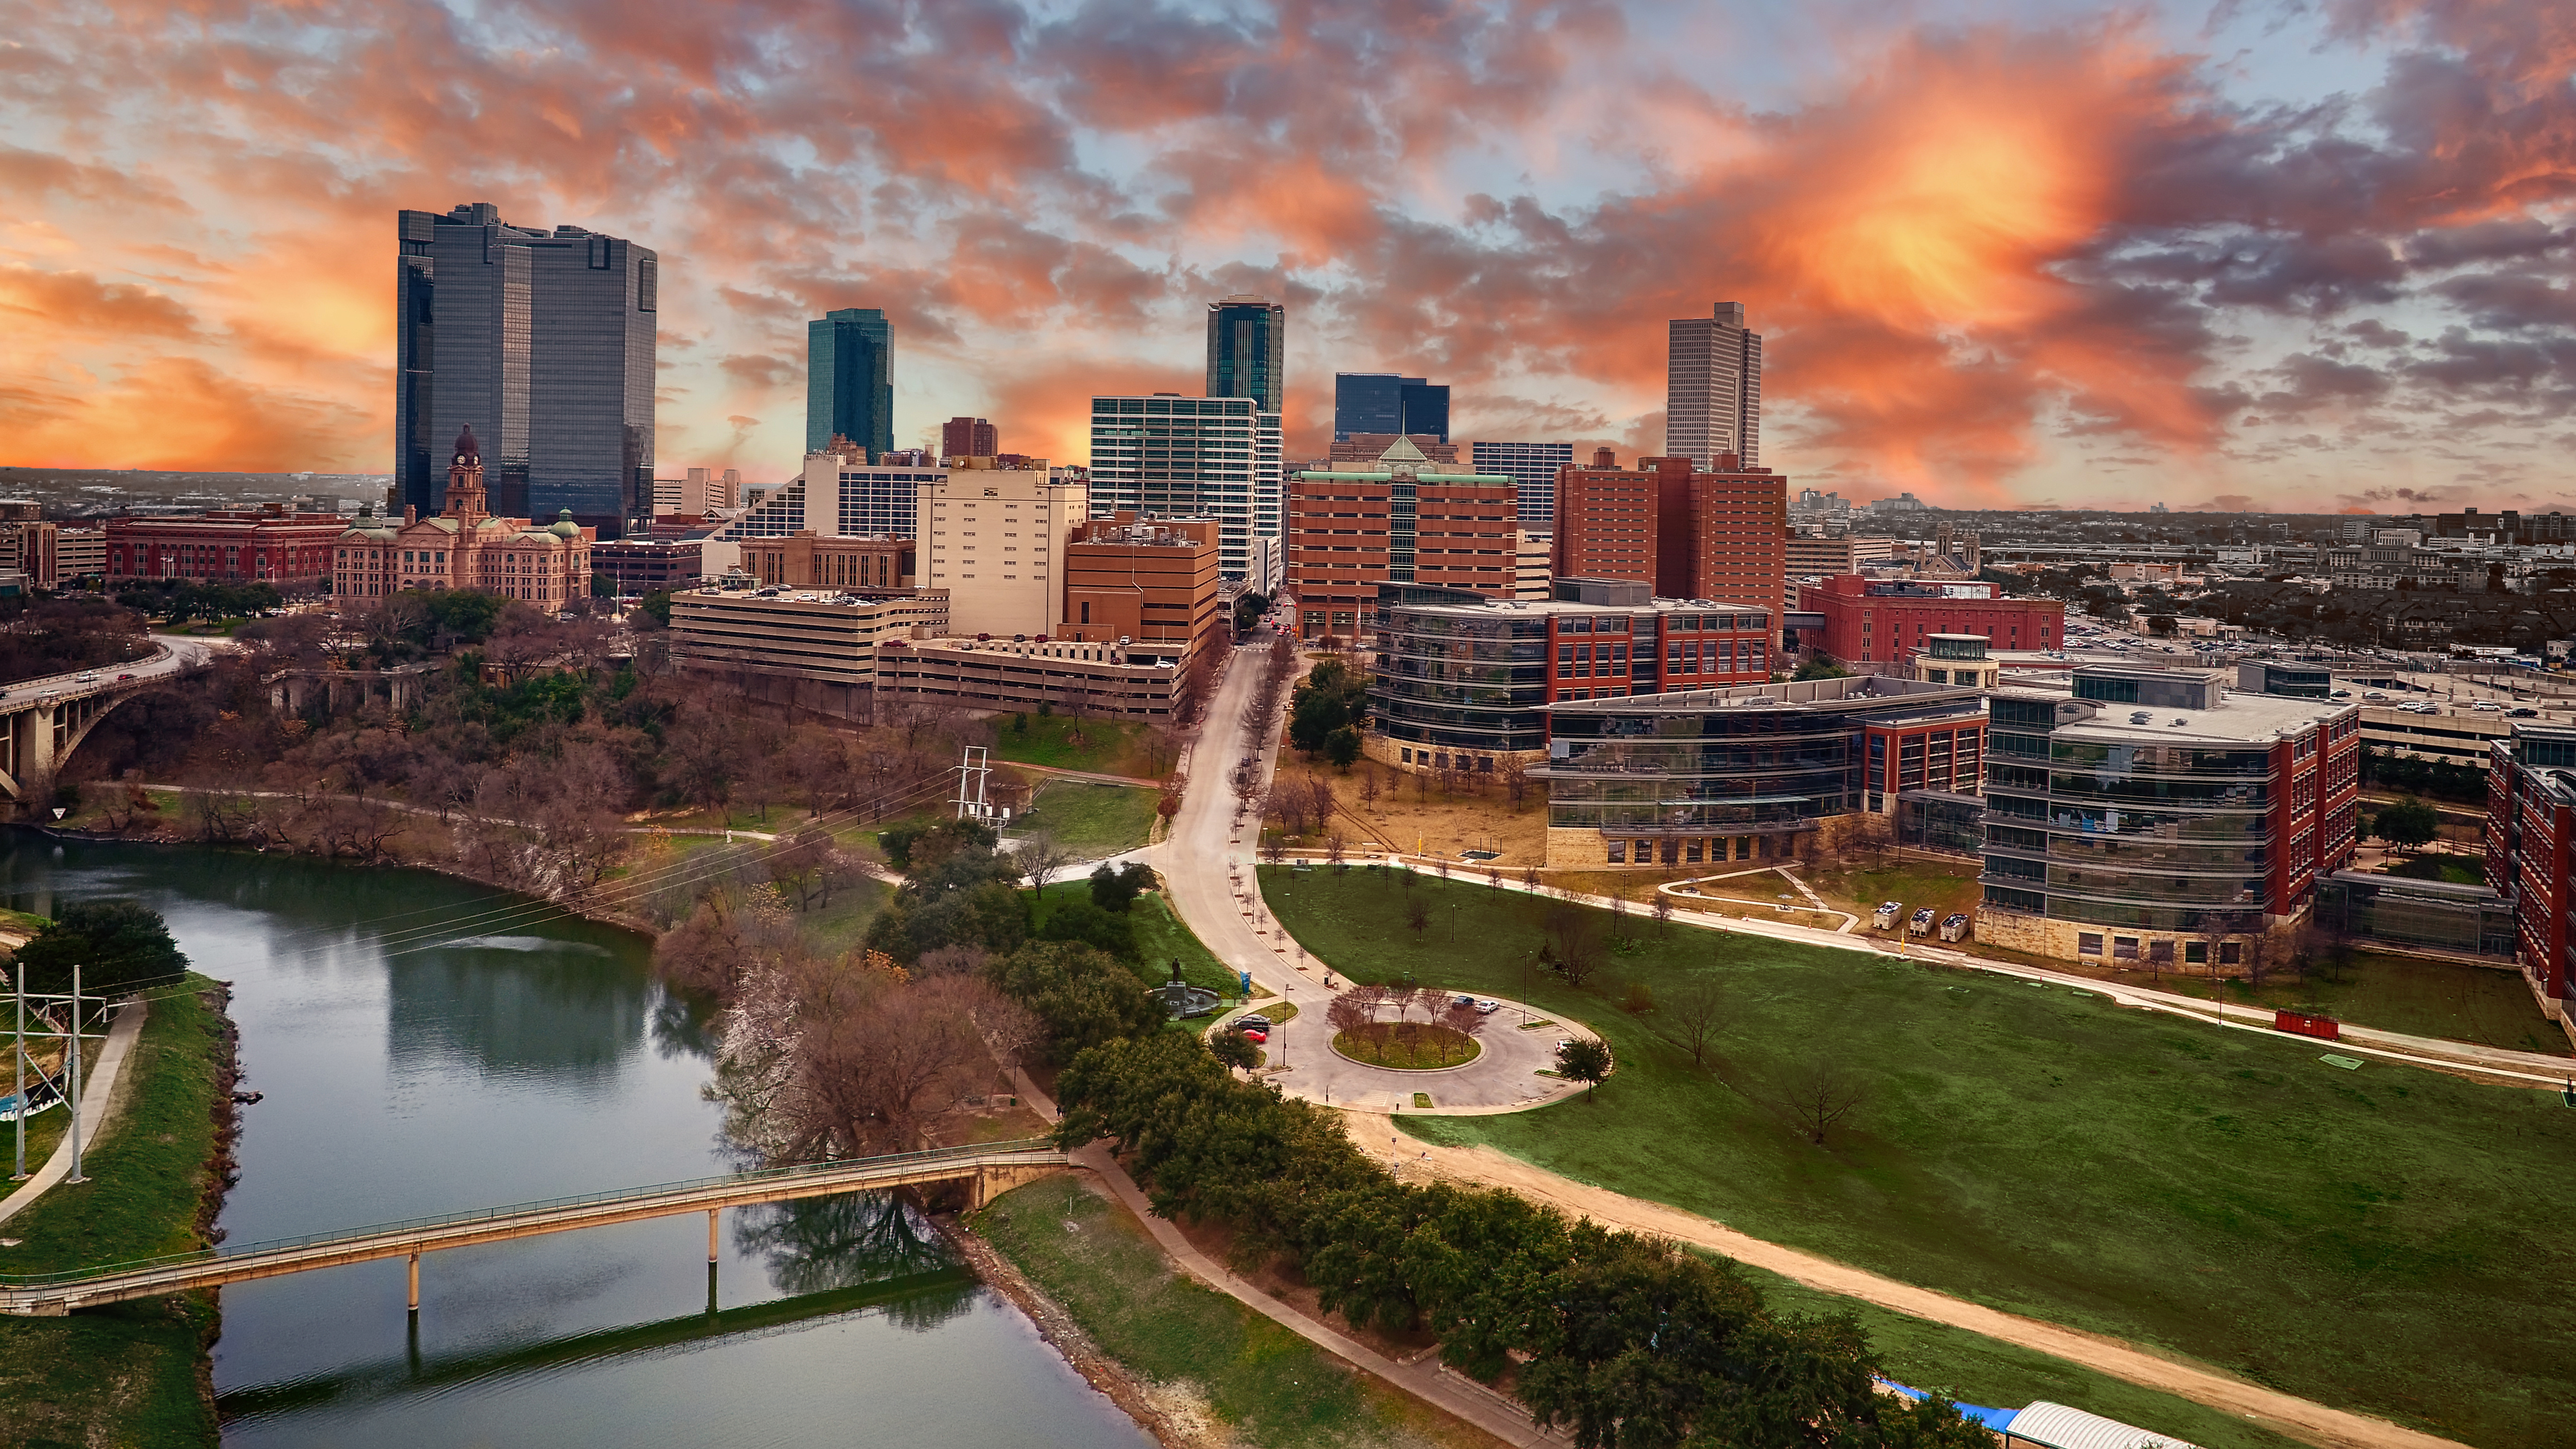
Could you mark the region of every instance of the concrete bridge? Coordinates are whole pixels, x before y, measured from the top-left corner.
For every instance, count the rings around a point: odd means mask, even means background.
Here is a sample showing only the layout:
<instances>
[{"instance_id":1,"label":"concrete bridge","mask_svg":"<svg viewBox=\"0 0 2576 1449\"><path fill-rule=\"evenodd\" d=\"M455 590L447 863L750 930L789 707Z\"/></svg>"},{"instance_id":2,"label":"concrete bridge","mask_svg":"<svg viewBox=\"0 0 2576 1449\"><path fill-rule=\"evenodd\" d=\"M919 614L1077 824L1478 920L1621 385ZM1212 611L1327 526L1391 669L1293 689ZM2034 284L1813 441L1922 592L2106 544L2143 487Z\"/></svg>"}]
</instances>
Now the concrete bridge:
<instances>
[{"instance_id":1,"label":"concrete bridge","mask_svg":"<svg viewBox=\"0 0 2576 1449\"><path fill-rule=\"evenodd\" d=\"M154 655L142 660L13 683L0 692L0 795L20 804L39 804L34 798L49 789L57 771L101 718L128 699L207 665L208 646L191 642L154 639Z\"/></svg>"},{"instance_id":2,"label":"concrete bridge","mask_svg":"<svg viewBox=\"0 0 2576 1449\"><path fill-rule=\"evenodd\" d=\"M760 1171L432 1217L326 1234L52 1274L0 1276L0 1313L18 1316L62 1316L74 1309L386 1258L409 1257L409 1307L419 1309L419 1257L430 1251L704 1211L708 1215L710 1263L716 1259L718 1214L725 1208L932 1182L962 1182L978 1209L996 1194L1066 1167L1068 1154L1041 1138Z\"/></svg>"}]
</instances>

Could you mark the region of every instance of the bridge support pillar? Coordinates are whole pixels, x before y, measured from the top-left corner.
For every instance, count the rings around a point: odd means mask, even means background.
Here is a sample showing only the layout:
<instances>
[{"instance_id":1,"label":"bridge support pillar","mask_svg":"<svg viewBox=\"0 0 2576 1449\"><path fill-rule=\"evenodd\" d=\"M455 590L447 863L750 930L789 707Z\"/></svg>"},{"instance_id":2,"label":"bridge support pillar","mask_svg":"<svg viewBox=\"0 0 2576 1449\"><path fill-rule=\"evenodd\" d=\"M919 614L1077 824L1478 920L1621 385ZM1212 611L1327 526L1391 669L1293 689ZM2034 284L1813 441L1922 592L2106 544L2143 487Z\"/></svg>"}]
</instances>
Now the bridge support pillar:
<instances>
[{"instance_id":1,"label":"bridge support pillar","mask_svg":"<svg viewBox=\"0 0 2576 1449\"><path fill-rule=\"evenodd\" d=\"M720 1209L709 1209L707 1215L707 1252L709 1265L715 1265L719 1260L719 1245L718 1226Z\"/></svg>"},{"instance_id":2,"label":"bridge support pillar","mask_svg":"<svg viewBox=\"0 0 2576 1449\"><path fill-rule=\"evenodd\" d=\"M415 1251L409 1255L408 1266L408 1313L416 1318L420 1308L420 1254Z\"/></svg>"}]
</instances>

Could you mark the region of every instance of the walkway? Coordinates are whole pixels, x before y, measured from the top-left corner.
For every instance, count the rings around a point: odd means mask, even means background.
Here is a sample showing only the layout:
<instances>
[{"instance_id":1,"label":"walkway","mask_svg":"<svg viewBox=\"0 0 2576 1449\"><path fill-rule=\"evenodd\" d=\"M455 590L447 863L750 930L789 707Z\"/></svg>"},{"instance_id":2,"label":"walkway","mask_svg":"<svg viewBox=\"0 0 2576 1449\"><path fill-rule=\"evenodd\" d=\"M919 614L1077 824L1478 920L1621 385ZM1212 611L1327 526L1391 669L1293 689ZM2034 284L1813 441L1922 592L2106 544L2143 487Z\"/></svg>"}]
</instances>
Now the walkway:
<instances>
[{"instance_id":1,"label":"walkway","mask_svg":"<svg viewBox=\"0 0 2576 1449\"><path fill-rule=\"evenodd\" d=\"M1044 1141L1032 1139L768 1170L425 1218L293 1239L208 1250L148 1261L49 1274L0 1275L0 1314L56 1317L78 1308L393 1257L414 1259L413 1307L417 1308L417 1261L421 1253L701 1211L709 1215L710 1254L715 1250L716 1214L726 1208L927 1182L972 1179L980 1205L999 1178L1002 1187L1065 1165L1066 1153Z\"/></svg>"},{"instance_id":2,"label":"walkway","mask_svg":"<svg viewBox=\"0 0 2576 1449\"><path fill-rule=\"evenodd\" d=\"M1652 1234L1716 1251L1823 1291L1857 1298L1907 1315L1986 1335L2243 1417L2327 1449L2461 1449L2453 1441L2278 1392L2109 1338L1994 1309L1756 1238L1682 1210L1570 1181L1489 1147L1449 1148L1408 1140L1399 1156L1399 1168L1513 1191L1607 1226ZM1353 1112L1349 1128L1363 1148L1392 1135L1398 1123Z\"/></svg>"},{"instance_id":3,"label":"walkway","mask_svg":"<svg viewBox=\"0 0 2576 1449\"><path fill-rule=\"evenodd\" d=\"M96 1149L127 1061L149 1010L145 1001L133 1000L120 1007L94 1064L85 1063L81 1099L77 1107L80 1137L85 1153ZM32 1205L43 1193L69 1175L72 1152L71 1134L67 1132L48 1161L0 1204L0 1224Z\"/></svg>"}]
</instances>

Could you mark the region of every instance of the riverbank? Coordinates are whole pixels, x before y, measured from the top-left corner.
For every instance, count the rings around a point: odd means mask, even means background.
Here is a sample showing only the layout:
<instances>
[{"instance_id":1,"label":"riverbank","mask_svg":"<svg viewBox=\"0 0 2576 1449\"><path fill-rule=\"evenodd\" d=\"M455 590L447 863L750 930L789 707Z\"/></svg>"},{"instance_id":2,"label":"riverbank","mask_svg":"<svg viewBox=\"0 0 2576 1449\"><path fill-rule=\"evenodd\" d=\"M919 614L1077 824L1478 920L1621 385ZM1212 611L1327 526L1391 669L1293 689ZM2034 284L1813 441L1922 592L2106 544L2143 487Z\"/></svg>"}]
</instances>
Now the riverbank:
<instances>
[{"instance_id":1,"label":"riverbank","mask_svg":"<svg viewBox=\"0 0 2576 1449\"><path fill-rule=\"evenodd\" d=\"M192 973L186 990L155 998L100 1143L85 1154L88 1182L58 1186L8 1223L0 1245L0 1273L48 1272L207 1247L233 1172L235 1053L226 985ZM214 1445L218 1438L209 1355L220 1321L213 1294L190 1294L128 1303L58 1319L0 1319L0 1444Z\"/></svg>"},{"instance_id":2,"label":"riverbank","mask_svg":"<svg viewBox=\"0 0 2576 1449\"><path fill-rule=\"evenodd\" d=\"M1065 1174L1014 1190L969 1220L969 1225L1043 1301L1021 1305L1045 1332L1052 1320L1073 1325L1082 1351L1050 1332L1048 1336L1093 1381L1169 1445L1243 1445L1266 1449L1331 1449L1354 1444L1410 1449L1488 1449L1499 1441L1360 1374L1254 1310L1175 1271L1141 1223L1082 1174ZM1114 1388L1085 1361L1087 1356L1105 1356Z\"/></svg>"}]
</instances>

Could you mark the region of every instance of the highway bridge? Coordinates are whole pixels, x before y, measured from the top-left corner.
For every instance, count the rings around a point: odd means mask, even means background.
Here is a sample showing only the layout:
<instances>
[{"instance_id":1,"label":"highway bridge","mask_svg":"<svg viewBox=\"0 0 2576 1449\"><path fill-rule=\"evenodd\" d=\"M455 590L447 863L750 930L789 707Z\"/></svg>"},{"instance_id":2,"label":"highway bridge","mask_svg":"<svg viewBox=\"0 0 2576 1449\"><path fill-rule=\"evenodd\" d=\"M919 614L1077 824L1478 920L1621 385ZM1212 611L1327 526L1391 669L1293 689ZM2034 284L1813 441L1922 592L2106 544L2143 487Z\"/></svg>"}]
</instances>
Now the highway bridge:
<instances>
[{"instance_id":1,"label":"highway bridge","mask_svg":"<svg viewBox=\"0 0 2576 1449\"><path fill-rule=\"evenodd\" d=\"M961 1182L968 1187L972 1206L981 1207L996 1193L1063 1168L1068 1154L1043 1138L773 1169L473 1211L324 1234L50 1274L0 1276L0 1313L18 1316L62 1316L75 1309L381 1259L408 1257L410 1309L418 1310L420 1257L432 1251L703 1211L708 1215L710 1263L716 1259L718 1216L723 1209L856 1191L938 1182Z\"/></svg>"},{"instance_id":2,"label":"highway bridge","mask_svg":"<svg viewBox=\"0 0 2576 1449\"><path fill-rule=\"evenodd\" d=\"M68 758L99 720L128 699L207 665L210 646L189 641L154 639L154 653L146 659L12 683L0 695L0 795L25 805L48 790L61 762Z\"/></svg>"}]
</instances>

